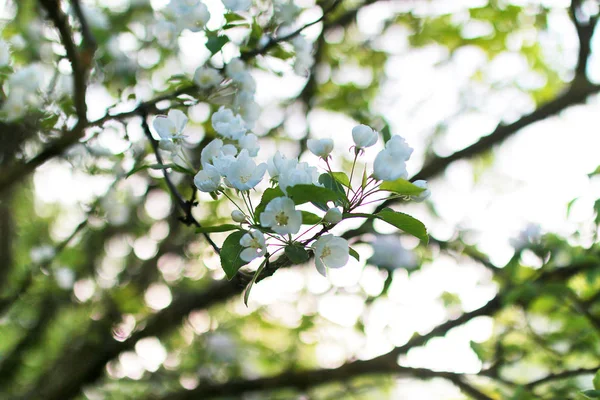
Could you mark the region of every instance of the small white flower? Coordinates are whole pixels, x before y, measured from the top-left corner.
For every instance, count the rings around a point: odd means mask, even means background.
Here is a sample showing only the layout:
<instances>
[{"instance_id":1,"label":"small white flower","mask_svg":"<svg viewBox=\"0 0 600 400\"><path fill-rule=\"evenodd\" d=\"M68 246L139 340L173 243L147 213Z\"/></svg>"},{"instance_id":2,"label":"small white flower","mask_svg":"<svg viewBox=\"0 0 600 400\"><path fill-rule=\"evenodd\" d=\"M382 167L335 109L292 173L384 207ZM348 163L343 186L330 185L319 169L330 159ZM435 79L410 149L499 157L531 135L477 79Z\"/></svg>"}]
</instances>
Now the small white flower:
<instances>
[{"instance_id":1,"label":"small white flower","mask_svg":"<svg viewBox=\"0 0 600 400\"><path fill-rule=\"evenodd\" d=\"M262 163L257 166L249 155L247 150L243 149L235 160L229 166L226 173L226 182L231 186L241 191L253 189L262 179L267 168L266 164Z\"/></svg>"},{"instance_id":2,"label":"small white flower","mask_svg":"<svg viewBox=\"0 0 600 400\"><path fill-rule=\"evenodd\" d=\"M378 136L378 132L366 125L361 124L356 126L352 129L352 134L353 140L357 148L364 148L369 147L373 145L377 142Z\"/></svg>"},{"instance_id":3,"label":"small white flower","mask_svg":"<svg viewBox=\"0 0 600 400\"><path fill-rule=\"evenodd\" d=\"M287 25L291 24L296 21L296 18L300 12L300 7L296 6L293 0L288 0L284 1L278 0L274 6L275 10L275 15L276 19L280 21L282 25Z\"/></svg>"},{"instance_id":4,"label":"small white flower","mask_svg":"<svg viewBox=\"0 0 600 400\"><path fill-rule=\"evenodd\" d=\"M235 140L239 140L246 132L245 123L241 116L234 114L232 110L222 107L212 115L211 120L212 125L216 132L225 137Z\"/></svg>"},{"instance_id":5,"label":"small white flower","mask_svg":"<svg viewBox=\"0 0 600 400\"><path fill-rule=\"evenodd\" d=\"M21 69L15 72L9 76L8 81L9 91L22 90L30 94L35 93L39 90L41 83L41 78L43 74L39 66L34 64Z\"/></svg>"},{"instance_id":6,"label":"small white flower","mask_svg":"<svg viewBox=\"0 0 600 400\"><path fill-rule=\"evenodd\" d=\"M244 234L240 240L240 245L246 248L240 253L240 258L248 263L256 258L263 256L266 252L266 243L264 235L259 230L253 230L245 234Z\"/></svg>"},{"instance_id":7,"label":"small white flower","mask_svg":"<svg viewBox=\"0 0 600 400\"><path fill-rule=\"evenodd\" d=\"M251 157L256 157L260 149L260 145L259 145L257 136L253 134L247 134L239 139L239 144L242 149L246 149Z\"/></svg>"},{"instance_id":8,"label":"small white flower","mask_svg":"<svg viewBox=\"0 0 600 400\"><path fill-rule=\"evenodd\" d=\"M218 168L225 167L220 161L224 157L232 156L228 159L234 160L234 156L238 153L236 147L230 144L227 145L223 145L223 141L220 139L213 139L209 144L205 146L201 153L201 163L204 167L207 164L218 166L216 165L219 164Z\"/></svg>"},{"instance_id":9,"label":"small white flower","mask_svg":"<svg viewBox=\"0 0 600 400\"><path fill-rule=\"evenodd\" d=\"M11 58L9 45L3 40L0 40L0 67L4 67L9 65L10 63Z\"/></svg>"},{"instance_id":10,"label":"small white flower","mask_svg":"<svg viewBox=\"0 0 600 400\"><path fill-rule=\"evenodd\" d=\"M426 189L418 195L416 196L411 196L411 199L416 202L422 202L427 199L431 196L431 192L429 188L428 187L427 181L423 180L418 180L412 183L414 184L414 185L421 188Z\"/></svg>"},{"instance_id":11,"label":"small white flower","mask_svg":"<svg viewBox=\"0 0 600 400\"><path fill-rule=\"evenodd\" d=\"M325 138L327 139L309 139L307 142L307 146L310 151L315 155L322 158L327 158L333 149L334 143L332 139Z\"/></svg>"},{"instance_id":12,"label":"small white flower","mask_svg":"<svg viewBox=\"0 0 600 400\"><path fill-rule=\"evenodd\" d=\"M335 208L330 208L326 213L324 217L324 221L331 224L335 224L339 223L342 219L342 213L339 209L334 207Z\"/></svg>"},{"instance_id":13,"label":"small white flower","mask_svg":"<svg viewBox=\"0 0 600 400\"><path fill-rule=\"evenodd\" d=\"M378 235L371 244L373 250L373 254L369 260L369 263L382 268L393 269L399 268L414 269L417 265L417 261L413 252L404 248L398 237L394 235Z\"/></svg>"},{"instance_id":14,"label":"small white flower","mask_svg":"<svg viewBox=\"0 0 600 400\"><path fill-rule=\"evenodd\" d=\"M64 267L56 269L54 276L57 283L58 287L64 290L72 289L75 279L75 274L73 270L69 268Z\"/></svg>"},{"instance_id":15,"label":"small white flower","mask_svg":"<svg viewBox=\"0 0 600 400\"><path fill-rule=\"evenodd\" d=\"M110 21L106 15L102 11L97 8L94 8L84 4L81 5L82 12L85 16L87 21L91 27L98 29L108 29L110 25Z\"/></svg>"},{"instance_id":16,"label":"small white flower","mask_svg":"<svg viewBox=\"0 0 600 400\"><path fill-rule=\"evenodd\" d=\"M30 257L32 262L36 264L47 262L51 260L55 257L56 253L54 247L47 245L43 245L41 246L32 248L30 251Z\"/></svg>"},{"instance_id":17,"label":"small white flower","mask_svg":"<svg viewBox=\"0 0 600 400\"><path fill-rule=\"evenodd\" d=\"M223 3L226 8L232 11L245 11L249 9L253 1L249 0L222 0Z\"/></svg>"},{"instance_id":18,"label":"small white flower","mask_svg":"<svg viewBox=\"0 0 600 400\"><path fill-rule=\"evenodd\" d=\"M210 18L210 14L206 5L197 0L171 0L170 2L164 10L164 14L178 26L179 30L188 29L194 32L202 30Z\"/></svg>"},{"instance_id":19,"label":"small white flower","mask_svg":"<svg viewBox=\"0 0 600 400\"><path fill-rule=\"evenodd\" d=\"M240 223L245 222L246 220L246 215L242 212L241 211L236 209L232 211L231 216L233 220L234 221Z\"/></svg>"},{"instance_id":20,"label":"small white flower","mask_svg":"<svg viewBox=\"0 0 600 400\"><path fill-rule=\"evenodd\" d=\"M152 125L162 140L179 140L186 136L182 134L182 133L188 120L187 116L182 111L175 109L171 109L166 116L160 115L155 118Z\"/></svg>"},{"instance_id":21,"label":"small white flower","mask_svg":"<svg viewBox=\"0 0 600 400\"><path fill-rule=\"evenodd\" d=\"M319 175L318 169L305 162L302 162L295 165L295 168L291 167L284 169L279 176L279 185L282 191L287 194L287 188L301 184L322 186L318 181Z\"/></svg>"},{"instance_id":22,"label":"small white flower","mask_svg":"<svg viewBox=\"0 0 600 400\"><path fill-rule=\"evenodd\" d=\"M168 139L163 139L159 140L159 148L165 151L169 152L173 152L177 150L177 145L172 141Z\"/></svg>"},{"instance_id":23,"label":"small white flower","mask_svg":"<svg viewBox=\"0 0 600 400\"><path fill-rule=\"evenodd\" d=\"M321 275L326 276L326 268L340 268L346 265L349 259L349 244L345 239L328 234L320 237L312 246L314 251L316 268Z\"/></svg>"},{"instance_id":24,"label":"small white flower","mask_svg":"<svg viewBox=\"0 0 600 400\"><path fill-rule=\"evenodd\" d=\"M413 150L402 137L395 135L386 144L386 148L379 153L376 158L374 164L374 171L373 175L377 180L392 181L401 178L405 179L408 177L408 173L406 169L406 163L412 154Z\"/></svg>"},{"instance_id":25,"label":"small white flower","mask_svg":"<svg viewBox=\"0 0 600 400\"><path fill-rule=\"evenodd\" d=\"M196 69L194 76L194 81L197 86L203 89L208 89L212 87L218 86L222 80L220 73L216 69L208 67L203 66Z\"/></svg>"},{"instance_id":26,"label":"small white flower","mask_svg":"<svg viewBox=\"0 0 600 400\"><path fill-rule=\"evenodd\" d=\"M524 248L532 244L538 244L541 240L542 234L540 225L533 223L529 223L519 234L518 236L509 240L510 244L516 249L519 250Z\"/></svg>"},{"instance_id":27,"label":"small white flower","mask_svg":"<svg viewBox=\"0 0 600 400\"><path fill-rule=\"evenodd\" d=\"M170 48L174 46L175 43L180 32L175 24L169 21L162 19L155 23L153 30L156 37L160 45L166 48Z\"/></svg>"},{"instance_id":28,"label":"small white flower","mask_svg":"<svg viewBox=\"0 0 600 400\"><path fill-rule=\"evenodd\" d=\"M233 80L237 82L241 82L246 79L246 75L247 73L245 63L241 59L237 58L233 58L225 67L225 71L227 76Z\"/></svg>"},{"instance_id":29,"label":"small white flower","mask_svg":"<svg viewBox=\"0 0 600 400\"><path fill-rule=\"evenodd\" d=\"M271 228L275 232L281 235L298 233L300 229L302 221L302 215L301 211L296 210L294 202L290 199L286 197L279 197L270 201L260 215L260 222L262 226Z\"/></svg>"},{"instance_id":30,"label":"small white flower","mask_svg":"<svg viewBox=\"0 0 600 400\"><path fill-rule=\"evenodd\" d=\"M294 169L298 163L298 159L288 159L278 151L277 151L273 157L268 160L268 172L272 179L278 179L281 174L290 169Z\"/></svg>"},{"instance_id":31,"label":"small white flower","mask_svg":"<svg viewBox=\"0 0 600 400\"><path fill-rule=\"evenodd\" d=\"M203 166L203 169L196 174L194 178L194 184L200 191L205 192L211 192L216 191L219 187L221 180L221 176L218 171L214 166L208 164Z\"/></svg>"},{"instance_id":32,"label":"small white flower","mask_svg":"<svg viewBox=\"0 0 600 400\"><path fill-rule=\"evenodd\" d=\"M294 71L297 75L304 76L308 76L310 69L314 63L314 58L312 54L312 45L301 35L295 37L292 41L292 45L293 45L296 53L296 57L294 63Z\"/></svg>"}]
</instances>

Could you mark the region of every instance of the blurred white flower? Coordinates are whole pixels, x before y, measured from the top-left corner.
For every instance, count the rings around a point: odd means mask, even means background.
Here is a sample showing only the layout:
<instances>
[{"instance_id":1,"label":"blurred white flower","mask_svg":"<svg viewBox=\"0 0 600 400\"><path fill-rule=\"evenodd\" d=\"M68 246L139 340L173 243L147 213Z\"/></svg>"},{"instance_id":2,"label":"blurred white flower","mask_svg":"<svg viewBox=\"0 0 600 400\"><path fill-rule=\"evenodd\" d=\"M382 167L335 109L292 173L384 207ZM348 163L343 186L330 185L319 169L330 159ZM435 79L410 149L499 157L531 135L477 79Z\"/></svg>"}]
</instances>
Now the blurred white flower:
<instances>
[{"instance_id":1,"label":"blurred white flower","mask_svg":"<svg viewBox=\"0 0 600 400\"><path fill-rule=\"evenodd\" d=\"M260 149L260 145L259 145L257 136L251 133L245 135L239 139L239 144L242 149L246 149L251 157L256 157Z\"/></svg>"},{"instance_id":2,"label":"blurred white flower","mask_svg":"<svg viewBox=\"0 0 600 400\"><path fill-rule=\"evenodd\" d=\"M300 184L313 185L321 186L322 185L318 182L319 174L317 167L311 166L305 162L297 163L293 168L290 163L287 168L280 172L279 179L279 185L282 191L287 194L287 188Z\"/></svg>"},{"instance_id":3,"label":"blurred white flower","mask_svg":"<svg viewBox=\"0 0 600 400\"><path fill-rule=\"evenodd\" d=\"M222 80L220 73L216 69L208 67L203 66L196 69L194 76L194 81L197 86L203 89L208 89L212 87L218 86Z\"/></svg>"},{"instance_id":4,"label":"blurred white flower","mask_svg":"<svg viewBox=\"0 0 600 400\"><path fill-rule=\"evenodd\" d=\"M253 1L249 0L222 0L223 3L226 8L232 11L245 11L249 9Z\"/></svg>"},{"instance_id":5,"label":"blurred white flower","mask_svg":"<svg viewBox=\"0 0 600 400\"><path fill-rule=\"evenodd\" d=\"M340 268L346 265L349 259L349 244L345 239L329 234L320 237L312 246L314 251L316 268L321 275L326 276L326 268Z\"/></svg>"},{"instance_id":6,"label":"blurred white flower","mask_svg":"<svg viewBox=\"0 0 600 400\"><path fill-rule=\"evenodd\" d=\"M428 187L427 181L423 180L418 180L412 183L414 184L414 185L421 188L426 189L418 195L416 196L411 196L411 199L416 202L422 202L427 199L431 196L431 192L429 188Z\"/></svg>"},{"instance_id":7,"label":"blurred white flower","mask_svg":"<svg viewBox=\"0 0 600 400\"><path fill-rule=\"evenodd\" d=\"M401 268L412 269L417 266L417 259L413 252L404 248L399 238L394 235L378 235L371 244L373 250L373 254L369 260L369 263L382 268L391 269Z\"/></svg>"},{"instance_id":8,"label":"blurred white flower","mask_svg":"<svg viewBox=\"0 0 600 400\"><path fill-rule=\"evenodd\" d=\"M266 252L266 243L264 235L259 230L253 230L245 234L244 234L240 240L240 245L246 248L240 253L240 258L248 263L256 258L263 256Z\"/></svg>"},{"instance_id":9,"label":"blurred white flower","mask_svg":"<svg viewBox=\"0 0 600 400\"><path fill-rule=\"evenodd\" d=\"M386 147L377 156L374 163L374 172L373 176L378 180L391 181L401 178L407 179L408 173L406 169L406 161L408 161L414 149L412 149L401 136L395 135L386 143Z\"/></svg>"},{"instance_id":10,"label":"blurred white flower","mask_svg":"<svg viewBox=\"0 0 600 400\"><path fill-rule=\"evenodd\" d=\"M177 26L179 30L188 29L191 31L196 32L202 30L210 18L210 14L206 5L198 0L171 0L164 10L165 16L174 22Z\"/></svg>"},{"instance_id":11,"label":"blurred white flower","mask_svg":"<svg viewBox=\"0 0 600 400\"><path fill-rule=\"evenodd\" d=\"M510 244L517 250L523 249L529 245L534 244L539 244L542 236L541 227L539 224L532 223L528 223L522 231L518 235L518 236L509 240Z\"/></svg>"},{"instance_id":12,"label":"blurred white flower","mask_svg":"<svg viewBox=\"0 0 600 400\"><path fill-rule=\"evenodd\" d=\"M245 123L241 116L233 113L233 111L222 106L219 110L212 115L211 120L212 125L216 132L225 137L235 140L239 140L246 132Z\"/></svg>"},{"instance_id":13,"label":"blurred white flower","mask_svg":"<svg viewBox=\"0 0 600 400\"><path fill-rule=\"evenodd\" d=\"M41 246L35 247L30 250L30 257L32 262L36 264L40 264L52 260L56 254L53 246L47 245L43 245Z\"/></svg>"},{"instance_id":14,"label":"blurred white flower","mask_svg":"<svg viewBox=\"0 0 600 400\"><path fill-rule=\"evenodd\" d=\"M182 111L175 109L171 109L167 116L161 115L157 116L153 121L153 126L156 131L162 140L171 140L176 141L185 137L182 133L188 120L187 116Z\"/></svg>"},{"instance_id":15,"label":"blurred white flower","mask_svg":"<svg viewBox=\"0 0 600 400\"><path fill-rule=\"evenodd\" d=\"M9 45L3 40L0 40L0 67L4 67L9 65L10 63L11 58L10 49Z\"/></svg>"},{"instance_id":16,"label":"blurred white flower","mask_svg":"<svg viewBox=\"0 0 600 400\"><path fill-rule=\"evenodd\" d=\"M279 197L270 201L267 205L265 209L260 215L260 222L262 226L271 228L275 232L281 235L298 233L300 229L302 221L302 215L301 211L296 210L294 202L290 199L286 197Z\"/></svg>"}]
</instances>

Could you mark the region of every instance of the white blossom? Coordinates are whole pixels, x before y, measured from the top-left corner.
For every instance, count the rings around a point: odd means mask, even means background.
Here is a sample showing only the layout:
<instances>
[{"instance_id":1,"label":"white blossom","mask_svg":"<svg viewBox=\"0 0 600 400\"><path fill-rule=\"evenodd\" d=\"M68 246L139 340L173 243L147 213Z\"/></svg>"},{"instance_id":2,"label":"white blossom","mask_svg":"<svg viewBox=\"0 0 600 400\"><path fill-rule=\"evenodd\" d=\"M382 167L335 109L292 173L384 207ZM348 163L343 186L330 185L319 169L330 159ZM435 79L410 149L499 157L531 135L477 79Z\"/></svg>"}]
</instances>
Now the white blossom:
<instances>
[{"instance_id":1,"label":"white blossom","mask_svg":"<svg viewBox=\"0 0 600 400\"><path fill-rule=\"evenodd\" d=\"M155 118L153 122L153 127L159 135L162 140L172 140L176 141L185 137L182 133L188 120L187 116L182 111L175 109L171 109L166 116L160 115Z\"/></svg>"},{"instance_id":2,"label":"white blossom","mask_svg":"<svg viewBox=\"0 0 600 400\"><path fill-rule=\"evenodd\" d=\"M293 0L287 0L285 1L279 0L274 4L275 12L275 18L283 25L289 25L295 22L297 17L300 12L300 7L296 6Z\"/></svg>"},{"instance_id":3,"label":"white blossom","mask_svg":"<svg viewBox=\"0 0 600 400\"><path fill-rule=\"evenodd\" d=\"M179 30L175 24L169 21L163 20L161 19L154 24L153 29L155 35L160 45L166 48L170 48L173 47L176 41L179 34Z\"/></svg>"},{"instance_id":4,"label":"white blossom","mask_svg":"<svg viewBox=\"0 0 600 400\"><path fill-rule=\"evenodd\" d=\"M196 69L194 76L194 81L196 85L202 89L208 89L212 87L218 86L222 80L220 73L216 69L202 66Z\"/></svg>"},{"instance_id":5,"label":"white blossom","mask_svg":"<svg viewBox=\"0 0 600 400\"><path fill-rule=\"evenodd\" d=\"M373 176L378 180L391 181L401 178L407 179L408 175L406 168L406 163L412 154L413 150L402 137L395 135L386 144L386 148L379 153L376 158L374 164L374 172Z\"/></svg>"},{"instance_id":6,"label":"white blossom","mask_svg":"<svg viewBox=\"0 0 600 400\"><path fill-rule=\"evenodd\" d=\"M372 146L377 142L378 136L378 132L366 125L361 124L356 126L352 130L352 134L353 140L357 148L364 148Z\"/></svg>"},{"instance_id":7,"label":"white blossom","mask_svg":"<svg viewBox=\"0 0 600 400\"><path fill-rule=\"evenodd\" d=\"M323 139L309 139L307 142L307 146L310 151L315 155L322 158L327 158L332 151L334 146L333 140L328 138Z\"/></svg>"},{"instance_id":8,"label":"white blossom","mask_svg":"<svg viewBox=\"0 0 600 400\"><path fill-rule=\"evenodd\" d=\"M312 246L314 251L316 268L321 275L326 276L326 268L340 268L346 265L349 259L349 245L346 239L329 234L320 237Z\"/></svg>"},{"instance_id":9,"label":"white blossom","mask_svg":"<svg viewBox=\"0 0 600 400\"><path fill-rule=\"evenodd\" d=\"M404 248L397 236L393 235L378 235L371 244L373 250L373 254L369 260L369 263L382 268L393 269L399 268L414 269L417 265L417 260L413 252Z\"/></svg>"},{"instance_id":10,"label":"white blossom","mask_svg":"<svg viewBox=\"0 0 600 400\"><path fill-rule=\"evenodd\" d=\"M55 257L56 253L54 247L47 245L41 245L43 246L33 247L30 251L30 258L33 263L39 264L50 261Z\"/></svg>"},{"instance_id":11,"label":"white blossom","mask_svg":"<svg viewBox=\"0 0 600 400\"><path fill-rule=\"evenodd\" d=\"M525 227L518 235L518 236L509 240L510 243L515 249L519 250L526 247L531 244L536 244L540 242L542 237L541 226L538 224L532 223L528 223Z\"/></svg>"},{"instance_id":12,"label":"white blossom","mask_svg":"<svg viewBox=\"0 0 600 400\"><path fill-rule=\"evenodd\" d=\"M222 106L219 110L212 115L211 120L212 125L216 132L225 137L235 140L239 140L246 132L245 123L241 116L233 113L233 111Z\"/></svg>"},{"instance_id":13,"label":"white blossom","mask_svg":"<svg viewBox=\"0 0 600 400\"><path fill-rule=\"evenodd\" d=\"M298 233L300 229L302 221L302 215L301 211L296 210L294 202L290 199L286 197L279 197L270 201L260 215L260 222L262 226L271 228L275 232L281 235Z\"/></svg>"},{"instance_id":14,"label":"white blossom","mask_svg":"<svg viewBox=\"0 0 600 400\"><path fill-rule=\"evenodd\" d=\"M194 178L194 184L200 191L205 192L211 192L216 191L219 187L221 180L221 176L218 170L213 166L209 164L203 166L203 169L196 174Z\"/></svg>"},{"instance_id":15,"label":"white blossom","mask_svg":"<svg viewBox=\"0 0 600 400\"><path fill-rule=\"evenodd\" d=\"M4 67L9 65L11 60L10 49L9 45L3 40L0 40L0 67Z\"/></svg>"},{"instance_id":16,"label":"white blossom","mask_svg":"<svg viewBox=\"0 0 600 400\"><path fill-rule=\"evenodd\" d=\"M108 29L110 25L110 21L108 17L100 10L98 8L94 8L84 4L82 4L81 7L82 12L90 26L97 29Z\"/></svg>"},{"instance_id":17,"label":"white blossom","mask_svg":"<svg viewBox=\"0 0 600 400\"><path fill-rule=\"evenodd\" d=\"M411 196L411 199L416 202L422 202L427 199L431 196L431 192L429 188L428 187L427 181L423 180L418 180L412 183L419 188L426 189L418 195L416 196Z\"/></svg>"},{"instance_id":18,"label":"white blossom","mask_svg":"<svg viewBox=\"0 0 600 400\"><path fill-rule=\"evenodd\" d=\"M67 290L72 288L75 280L75 273L72 269L63 267L55 269L57 270L54 273L54 277L59 288L64 289L62 290Z\"/></svg>"},{"instance_id":19,"label":"white blossom","mask_svg":"<svg viewBox=\"0 0 600 400\"><path fill-rule=\"evenodd\" d=\"M203 149L201 153L201 163L203 166L207 164L216 165L220 162L217 162L224 156L234 156L237 154L237 150L235 146L230 144L224 145L222 139L214 139L207 145Z\"/></svg>"},{"instance_id":20,"label":"white blossom","mask_svg":"<svg viewBox=\"0 0 600 400\"><path fill-rule=\"evenodd\" d=\"M257 165L255 163L249 155L247 150L243 149L235 160L228 166L226 173L226 183L235 188L242 191L254 188L262 179L268 166L264 163Z\"/></svg>"},{"instance_id":21,"label":"white blossom","mask_svg":"<svg viewBox=\"0 0 600 400\"><path fill-rule=\"evenodd\" d=\"M318 181L319 175L318 169L305 162L295 164L295 168L290 165L282 171L281 170L278 178L280 187L283 192L287 194L287 188L290 187L301 184L310 185L316 185L321 186Z\"/></svg>"},{"instance_id":22,"label":"white blossom","mask_svg":"<svg viewBox=\"0 0 600 400\"><path fill-rule=\"evenodd\" d=\"M296 55L294 63L294 72L298 75L303 76L307 76L311 68L314 63L314 58L312 54L312 47L310 43L301 35L295 37L292 41Z\"/></svg>"},{"instance_id":23,"label":"white blossom","mask_svg":"<svg viewBox=\"0 0 600 400\"><path fill-rule=\"evenodd\" d=\"M339 209L334 207L335 208L332 208L328 209L324 217L324 221L331 224L335 224L339 223L342 219L342 213Z\"/></svg>"},{"instance_id":24,"label":"white blossom","mask_svg":"<svg viewBox=\"0 0 600 400\"><path fill-rule=\"evenodd\" d=\"M206 5L198 0L171 0L165 9L164 14L176 24L179 30L188 29L194 32L202 30L210 18L210 14Z\"/></svg>"},{"instance_id":25,"label":"white blossom","mask_svg":"<svg viewBox=\"0 0 600 400\"><path fill-rule=\"evenodd\" d=\"M239 144L242 149L246 149L251 157L256 157L260 149L260 146L256 135L250 133L245 135L239 139Z\"/></svg>"},{"instance_id":26,"label":"white blossom","mask_svg":"<svg viewBox=\"0 0 600 400\"><path fill-rule=\"evenodd\" d=\"M18 90L23 90L29 93L36 93L39 89L41 85L40 77L43 76L42 72L38 65L31 65L17 71L9 76L8 81L9 91Z\"/></svg>"},{"instance_id":27,"label":"white blossom","mask_svg":"<svg viewBox=\"0 0 600 400\"><path fill-rule=\"evenodd\" d=\"M249 9L253 1L249 0L222 0L223 3L226 8L232 11L245 11Z\"/></svg>"},{"instance_id":28,"label":"white blossom","mask_svg":"<svg viewBox=\"0 0 600 400\"><path fill-rule=\"evenodd\" d=\"M298 159L288 159L278 151L268 160L268 172L272 179L277 180L281 174L286 172L289 169L295 168L298 163Z\"/></svg>"},{"instance_id":29,"label":"white blossom","mask_svg":"<svg viewBox=\"0 0 600 400\"><path fill-rule=\"evenodd\" d=\"M259 230L253 230L245 234L244 234L240 240L240 245L244 247L244 249L240 254L240 258L248 263L256 258L263 256L266 252L266 243L264 235Z\"/></svg>"},{"instance_id":30,"label":"white blossom","mask_svg":"<svg viewBox=\"0 0 600 400\"><path fill-rule=\"evenodd\" d=\"M237 82L241 82L246 79L246 75L248 74L245 64L241 59L237 58L232 58L229 62L225 67L225 71L227 76L233 80Z\"/></svg>"},{"instance_id":31,"label":"white blossom","mask_svg":"<svg viewBox=\"0 0 600 400\"><path fill-rule=\"evenodd\" d=\"M236 222L241 223L246 221L246 215L241 211L237 209L236 209L232 211L231 216L232 220Z\"/></svg>"}]
</instances>

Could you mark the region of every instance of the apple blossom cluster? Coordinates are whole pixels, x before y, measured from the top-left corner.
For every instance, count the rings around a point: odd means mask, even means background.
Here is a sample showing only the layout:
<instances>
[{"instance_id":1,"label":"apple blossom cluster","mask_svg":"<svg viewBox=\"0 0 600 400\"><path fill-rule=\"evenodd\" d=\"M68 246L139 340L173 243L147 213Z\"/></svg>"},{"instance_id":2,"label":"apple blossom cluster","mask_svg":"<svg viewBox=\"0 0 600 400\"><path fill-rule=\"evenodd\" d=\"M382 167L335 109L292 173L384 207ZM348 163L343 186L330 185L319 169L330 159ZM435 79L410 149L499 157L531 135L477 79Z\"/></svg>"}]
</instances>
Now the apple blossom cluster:
<instances>
[{"instance_id":1,"label":"apple blossom cluster","mask_svg":"<svg viewBox=\"0 0 600 400\"><path fill-rule=\"evenodd\" d=\"M211 115L211 124L217 136L202 149L200 159L201 169L194 175L194 183L198 190L211 194L214 200L223 195L236 207L230 216L234 223L216 227L197 228L200 233L234 231L225 241L221 250L221 260L224 271L231 280L240 267L256 259L262 260L254 278L267 266L272 257L281 252L294 264L306 263L313 255L317 271L326 277L329 268L340 268L346 265L350 257L359 257L347 240L331 233L332 228L349 218L379 219L426 241L428 236L422 223L410 216L387 208L373 215L359 212L360 207L394 197L423 202L430 194L425 181L412 183L407 180L406 163L414 151L401 136L392 136L378 154L369 173L366 164L360 182L354 175L358 160L364 153L365 148L376 145L381 134L367 125L357 125L351 133L355 145L350 149L354 158L349 177L345 172L332 171L330 162L334 148L333 139L308 139L307 148L317 157L315 165L287 157L278 151L264 162L258 162L256 158L260 152L260 144L256 135L251 132L252 125L238 112L223 106ZM157 116L152 123L160 138L160 149L175 152L183 137L187 118L182 111L171 109L167 116ZM225 69L227 76L243 87L252 79L241 62L233 61ZM253 190L262 192L260 203L254 206L251 194ZM392 267L396 265L386 258L382 263ZM382 192L387 192L386 197L371 198ZM389 249L388 243L381 242L379 247ZM200 70L199 75L205 74L207 70Z\"/></svg>"}]
</instances>

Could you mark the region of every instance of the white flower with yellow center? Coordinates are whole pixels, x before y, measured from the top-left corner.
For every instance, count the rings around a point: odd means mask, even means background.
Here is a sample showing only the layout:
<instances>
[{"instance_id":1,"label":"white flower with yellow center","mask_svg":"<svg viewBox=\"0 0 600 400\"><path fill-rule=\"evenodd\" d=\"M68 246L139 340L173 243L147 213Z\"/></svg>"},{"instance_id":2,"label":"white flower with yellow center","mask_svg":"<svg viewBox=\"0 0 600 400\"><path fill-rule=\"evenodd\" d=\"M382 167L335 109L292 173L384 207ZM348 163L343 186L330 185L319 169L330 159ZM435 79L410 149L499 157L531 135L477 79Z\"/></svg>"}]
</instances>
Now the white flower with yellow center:
<instances>
[{"instance_id":1,"label":"white flower with yellow center","mask_svg":"<svg viewBox=\"0 0 600 400\"><path fill-rule=\"evenodd\" d=\"M349 259L349 243L343 238L328 234L320 237L312 246L314 251L316 268L321 275L326 276L326 268L340 268L346 265Z\"/></svg>"},{"instance_id":2,"label":"white flower with yellow center","mask_svg":"<svg viewBox=\"0 0 600 400\"><path fill-rule=\"evenodd\" d=\"M256 230L253 230L245 234L244 234L240 240L240 245L245 248L240 254L240 258L248 263L256 258L263 256L266 252L266 244L264 235L260 231Z\"/></svg>"},{"instance_id":3,"label":"white flower with yellow center","mask_svg":"<svg viewBox=\"0 0 600 400\"><path fill-rule=\"evenodd\" d=\"M267 168L267 164L263 163L256 165L249 155L247 150L243 149L235 160L231 162L226 171L226 183L230 186L242 191L249 190L255 187L262 179Z\"/></svg>"},{"instance_id":4,"label":"white flower with yellow center","mask_svg":"<svg viewBox=\"0 0 600 400\"><path fill-rule=\"evenodd\" d=\"M176 141L185 137L182 133L188 120L187 116L182 111L175 109L169 111L167 116L160 115L155 118L153 122L153 127L159 135L162 140L171 140Z\"/></svg>"},{"instance_id":5,"label":"white flower with yellow center","mask_svg":"<svg viewBox=\"0 0 600 400\"><path fill-rule=\"evenodd\" d=\"M260 215L260 222L262 226L271 228L275 232L281 235L298 233L300 229L302 221L302 215L301 211L296 210L294 202L290 198L284 197L279 197L270 201L267 205L265 209Z\"/></svg>"},{"instance_id":6,"label":"white flower with yellow center","mask_svg":"<svg viewBox=\"0 0 600 400\"><path fill-rule=\"evenodd\" d=\"M196 69L194 76L194 81L196 85L202 89L208 89L215 86L219 85L222 80L220 73L216 69L208 67L200 67Z\"/></svg>"}]
</instances>

